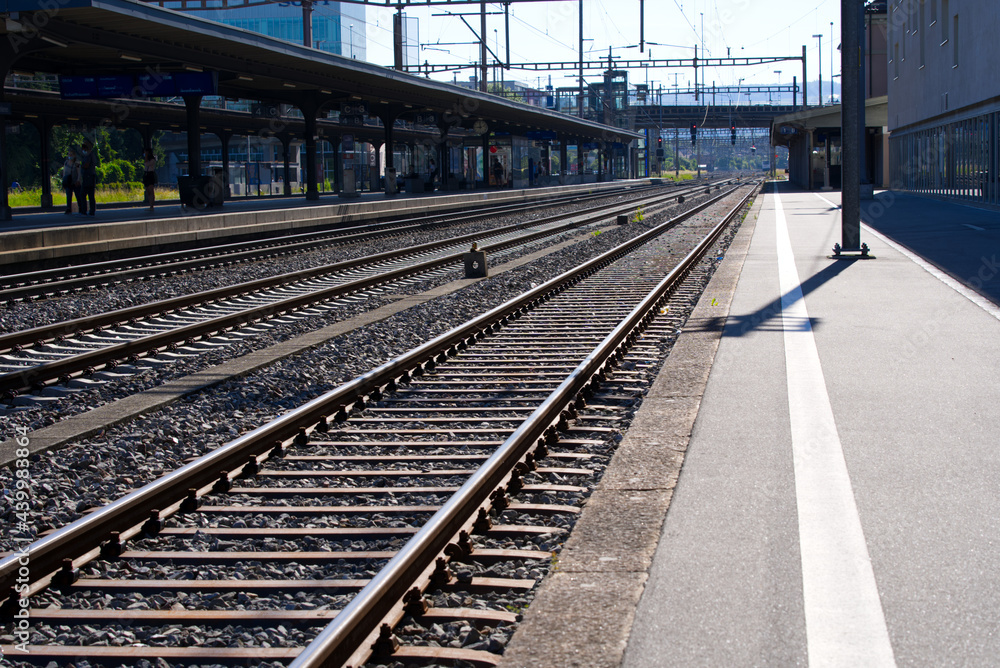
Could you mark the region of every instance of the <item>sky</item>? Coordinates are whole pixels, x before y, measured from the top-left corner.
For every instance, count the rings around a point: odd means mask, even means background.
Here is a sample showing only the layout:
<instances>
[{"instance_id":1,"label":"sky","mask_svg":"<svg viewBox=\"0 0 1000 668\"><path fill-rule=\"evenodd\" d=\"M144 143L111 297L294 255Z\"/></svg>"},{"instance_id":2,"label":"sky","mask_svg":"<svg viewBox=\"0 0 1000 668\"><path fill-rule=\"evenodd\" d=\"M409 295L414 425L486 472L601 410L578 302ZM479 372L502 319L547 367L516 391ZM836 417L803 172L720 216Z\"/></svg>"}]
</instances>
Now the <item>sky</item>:
<instances>
[{"instance_id":1,"label":"sky","mask_svg":"<svg viewBox=\"0 0 1000 668\"><path fill-rule=\"evenodd\" d=\"M695 44L704 45L703 57L750 57L799 56L806 45L809 81L817 81L820 43L825 94L828 98L831 69L831 37L833 33L834 74L839 72L840 0L645 0L645 55L660 58L693 58ZM577 0L553 0L510 4L510 62L578 61L579 5ZM477 38L460 18L443 14L471 13L465 18L473 29L479 30L478 5L456 5L452 7L407 9L405 14L419 18L420 63L470 63L479 60L478 45L446 43L471 42ZM586 59L607 58L609 45L614 57L639 58L639 0L584 0L584 47ZM740 85L790 84L794 75L802 81L801 61L788 61L760 66L721 67L699 72L700 84ZM368 7L366 30L369 62L392 65L392 12L390 8ZM669 91L675 83L682 88L693 85L693 68L633 70L629 73L630 84L646 83ZM487 10L499 13L487 17L488 44L502 59L506 58L503 9L501 3L487 3ZM533 86L548 84L548 73L509 71L503 77ZM576 71L553 73L552 86L576 86ZM470 69L456 73L431 75L440 80L467 80L474 72ZM584 74L589 82L602 78L597 69ZM810 102L817 93L813 82L809 91Z\"/></svg>"}]
</instances>

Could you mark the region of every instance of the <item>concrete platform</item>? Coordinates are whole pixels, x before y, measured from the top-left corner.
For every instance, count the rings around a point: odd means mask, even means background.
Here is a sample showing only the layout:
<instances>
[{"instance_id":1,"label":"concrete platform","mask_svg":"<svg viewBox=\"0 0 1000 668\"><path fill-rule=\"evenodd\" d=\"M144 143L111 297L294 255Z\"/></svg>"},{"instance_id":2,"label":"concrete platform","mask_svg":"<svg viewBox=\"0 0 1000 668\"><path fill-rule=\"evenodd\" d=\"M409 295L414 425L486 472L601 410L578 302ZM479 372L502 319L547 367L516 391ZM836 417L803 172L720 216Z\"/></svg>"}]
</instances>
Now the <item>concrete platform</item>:
<instances>
[{"instance_id":1,"label":"concrete platform","mask_svg":"<svg viewBox=\"0 0 1000 668\"><path fill-rule=\"evenodd\" d=\"M1000 653L1000 493L1000 410L1000 308L983 296L995 294L1000 214L884 192L867 205L862 238L872 249L874 260L830 260L831 247L840 240L839 193L809 193L781 183L760 197L690 321L561 556L558 571L543 583L501 666L796 666L994 665ZM927 253L932 263L911 253L903 245Z\"/></svg>"},{"instance_id":2,"label":"concrete platform","mask_svg":"<svg viewBox=\"0 0 1000 668\"><path fill-rule=\"evenodd\" d=\"M462 209L476 203L501 203L532 202L567 192L591 193L628 186L648 185L651 179L636 179L553 187L512 190L486 190L397 195L389 198L382 193L365 193L353 199L342 199L335 195L326 195L315 201L305 201L304 196L284 198L240 199L227 201L221 208L209 208L201 212L183 208L176 202L157 205L153 213L145 207L98 207L95 217L55 212L16 212L12 221L0 221L0 266L42 263L73 255L90 254L110 256L148 247L167 248L218 243L228 237L239 235L247 237L275 235L346 222L363 222L389 216L411 216Z\"/></svg>"}]
</instances>

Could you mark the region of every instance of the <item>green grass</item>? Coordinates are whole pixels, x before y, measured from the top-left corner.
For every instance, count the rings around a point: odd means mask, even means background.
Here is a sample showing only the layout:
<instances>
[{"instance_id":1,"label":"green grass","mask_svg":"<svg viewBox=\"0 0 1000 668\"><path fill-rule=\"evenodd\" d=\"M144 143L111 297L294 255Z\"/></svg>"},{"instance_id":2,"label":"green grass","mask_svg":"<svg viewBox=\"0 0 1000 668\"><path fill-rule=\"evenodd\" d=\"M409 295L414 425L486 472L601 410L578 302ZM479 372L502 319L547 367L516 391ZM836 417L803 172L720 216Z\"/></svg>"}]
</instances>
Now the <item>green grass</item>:
<instances>
[{"instance_id":1,"label":"green grass","mask_svg":"<svg viewBox=\"0 0 1000 668\"><path fill-rule=\"evenodd\" d=\"M696 172L694 171L681 170L679 175L675 176L674 169L664 170L657 175L656 173L651 173L651 178L664 178L676 181L690 180L696 178Z\"/></svg>"},{"instance_id":2,"label":"green grass","mask_svg":"<svg viewBox=\"0 0 1000 668\"><path fill-rule=\"evenodd\" d=\"M124 184L113 186L101 186L96 189L95 198L98 204L129 202L139 205L143 204L145 199L145 192L142 184ZM11 207L39 207L41 200L41 188L34 188L8 193L8 202ZM179 196L177 189L165 186L156 186L155 191L155 197L157 201L170 200L177 200ZM53 188L52 192L53 204L57 207L65 205L65 190Z\"/></svg>"}]
</instances>

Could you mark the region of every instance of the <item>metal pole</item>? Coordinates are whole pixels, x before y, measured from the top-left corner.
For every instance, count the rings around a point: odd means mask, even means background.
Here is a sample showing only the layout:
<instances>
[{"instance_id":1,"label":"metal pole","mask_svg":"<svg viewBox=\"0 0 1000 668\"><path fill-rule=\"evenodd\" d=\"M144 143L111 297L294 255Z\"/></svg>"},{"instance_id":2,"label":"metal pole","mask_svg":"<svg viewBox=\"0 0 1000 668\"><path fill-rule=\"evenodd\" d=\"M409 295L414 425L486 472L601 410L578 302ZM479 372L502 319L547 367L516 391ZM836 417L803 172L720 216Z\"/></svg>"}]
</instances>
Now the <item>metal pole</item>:
<instances>
[{"instance_id":1,"label":"metal pole","mask_svg":"<svg viewBox=\"0 0 1000 668\"><path fill-rule=\"evenodd\" d=\"M860 16L857 10L858 0L841 0L842 22L842 170L842 250L860 251L860 132L861 118L859 114L858 98L861 97L860 56L861 40L859 20Z\"/></svg>"},{"instance_id":2,"label":"metal pole","mask_svg":"<svg viewBox=\"0 0 1000 668\"><path fill-rule=\"evenodd\" d=\"M803 108L808 107L807 95L808 83L807 67L806 50L806 46L802 45L802 72L803 78L802 101Z\"/></svg>"},{"instance_id":3,"label":"metal pole","mask_svg":"<svg viewBox=\"0 0 1000 668\"><path fill-rule=\"evenodd\" d=\"M868 27L867 31L868 35L868 44L869 64L867 82L868 80L868 87L867 96L871 96L871 86L873 71L873 62L870 56L873 50L872 17L870 13L868 16Z\"/></svg>"},{"instance_id":4,"label":"metal pole","mask_svg":"<svg viewBox=\"0 0 1000 668\"><path fill-rule=\"evenodd\" d=\"M695 52L694 59L693 58L694 76L695 102L699 101L698 78L698 45L696 44L694 48Z\"/></svg>"},{"instance_id":5,"label":"metal pole","mask_svg":"<svg viewBox=\"0 0 1000 668\"><path fill-rule=\"evenodd\" d=\"M700 13L701 17L701 44L702 52L704 52L704 13L702 12Z\"/></svg>"},{"instance_id":6,"label":"metal pole","mask_svg":"<svg viewBox=\"0 0 1000 668\"><path fill-rule=\"evenodd\" d=\"M487 70L487 66L486 21L486 5L485 0L481 0L480 33L480 83L479 87L480 91L485 93L488 89L487 80L488 75Z\"/></svg>"},{"instance_id":7,"label":"metal pole","mask_svg":"<svg viewBox=\"0 0 1000 668\"><path fill-rule=\"evenodd\" d=\"M311 17L312 15L312 4L311 0L303 0L301 4L303 20L303 45L310 48L313 48L312 35Z\"/></svg>"},{"instance_id":8,"label":"metal pole","mask_svg":"<svg viewBox=\"0 0 1000 668\"><path fill-rule=\"evenodd\" d=\"M584 90L583 65L583 0L579 0L579 72L578 95L578 115L582 118L584 114L583 106Z\"/></svg>"},{"instance_id":9,"label":"metal pole","mask_svg":"<svg viewBox=\"0 0 1000 668\"><path fill-rule=\"evenodd\" d=\"M866 47L864 38L865 24L865 2L858 2L856 8L859 51L858 52L858 74L860 79L857 90L858 94L857 105L859 121L859 177L861 185L870 183L868 176L868 167L866 155L867 148L866 111L865 102L867 98L866 92L866 74L864 66L866 58Z\"/></svg>"},{"instance_id":10,"label":"metal pole","mask_svg":"<svg viewBox=\"0 0 1000 668\"><path fill-rule=\"evenodd\" d=\"M184 95L183 99L186 107L188 158L188 172L191 177L201 176L200 109L202 99L202 95Z\"/></svg>"},{"instance_id":11,"label":"metal pole","mask_svg":"<svg viewBox=\"0 0 1000 668\"><path fill-rule=\"evenodd\" d=\"M704 135L699 139L696 133L695 137L696 153L696 162L697 178L700 179L701 175L701 144L704 139ZM701 127L704 129L704 126Z\"/></svg>"},{"instance_id":12,"label":"metal pole","mask_svg":"<svg viewBox=\"0 0 1000 668\"><path fill-rule=\"evenodd\" d=\"M649 156L651 148L650 139L650 133L648 128L644 129L645 137L645 144L646 148L645 152L644 169L646 178L647 177L651 176L650 167L650 161Z\"/></svg>"},{"instance_id":13,"label":"metal pole","mask_svg":"<svg viewBox=\"0 0 1000 668\"><path fill-rule=\"evenodd\" d=\"M403 71L403 21L402 8L401 5L393 16L393 38L394 60L394 69L398 71Z\"/></svg>"},{"instance_id":14,"label":"metal pole","mask_svg":"<svg viewBox=\"0 0 1000 668\"><path fill-rule=\"evenodd\" d=\"M818 82L818 106L823 107L822 80L822 60L821 56L822 46L821 44L822 40L822 34L816 34L812 36L818 39L818 69L819 73Z\"/></svg>"},{"instance_id":15,"label":"metal pole","mask_svg":"<svg viewBox=\"0 0 1000 668\"><path fill-rule=\"evenodd\" d=\"M701 176L701 172L700 155L701 155L700 148L701 144L696 139L696 161L697 177L699 180Z\"/></svg>"},{"instance_id":16,"label":"metal pole","mask_svg":"<svg viewBox=\"0 0 1000 668\"><path fill-rule=\"evenodd\" d=\"M639 0L640 14L640 53L644 53L644 0Z\"/></svg>"},{"instance_id":17,"label":"metal pole","mask_svg":"<svg viewBox=\"0 0 1000 668\"><path fill-rule=\"evenodd\" d=\"M506 68L510 70L510 43L509 20L509 9L510 3L505 1L504 5L505 19L505 50Z\"/></svg>"}]
</instances>

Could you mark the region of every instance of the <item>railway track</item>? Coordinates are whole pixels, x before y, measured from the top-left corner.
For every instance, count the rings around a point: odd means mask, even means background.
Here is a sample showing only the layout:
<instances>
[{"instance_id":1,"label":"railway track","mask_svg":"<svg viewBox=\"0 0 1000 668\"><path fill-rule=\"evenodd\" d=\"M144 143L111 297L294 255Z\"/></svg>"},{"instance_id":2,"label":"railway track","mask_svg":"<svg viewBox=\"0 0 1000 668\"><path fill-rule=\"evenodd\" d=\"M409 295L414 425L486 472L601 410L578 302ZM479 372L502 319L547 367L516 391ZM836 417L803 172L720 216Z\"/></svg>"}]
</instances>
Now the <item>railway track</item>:
<instances>
[{"instance_id":1,"label":"railway track","mask_svg":"<svg viewBox=\"0 0 1000 668\"><path fill-rule=\"evenodd\" d=\"M469 243L476 243L492 255L634 210L637 204L652 208L707 188L700 186L666 194L660 193L624 204L594 206L568 216L563 214L483 232L277 276L21 331L0 335L0 394L10 403L21 391L41 392L49 382L87 387L95 381L78 379L79 375L93 376L102 364L104 380L140 371L139 364L159 364L197 355L243 337L259 335L272 326L265 321L296 311L313 316L338 307L345 299L362 298L372 290L383 290L420 275L426 278L461 264Z\"/></svg>"},{"instance_id":2,"label":"railway track","mask_svg":"<svg viewBox=\"0 0 1000 668\"><path fill-rule=\"evenodd\" d=\"M671 305L696 300L697 289L681 285L750 197L750 193L707 225L685 214L363 375L0 560L0 593L7 616L25 608L32 629L24 656L12 644L2 648L8 658L43 663L75 657L99 665L120 665L148 657L182 664L260 661L298 666L361 665L368 659L493 666L509 629L596 478L655 364L656 344L673 336L678 324ZM441 647L427 644L440 627L455 627L454 640ZM22 560L30 563L30 584L16 590ZM399 646L397 635L418 643Z\"/></svg>"},{"instance_id":3,"label":"railway track","mask_svg":"<svg viewBox=\"0 0 1000 668\"><path fill-rule=\"evenodd\" d=\"M654 186L637 186L610 193L556 196L534 204L512 203L477 207L473 210L420 216L359 225L343 224L327 229L265 239L224 244L194 249L82 264L0 276L0 304L68 294L135 281L237 264L339 245L465 223L513 213L528 213L565 205L583 203L616 197L640 195L658 188Z\"/></svg>"}]
</instances>

